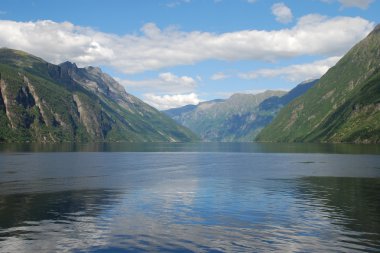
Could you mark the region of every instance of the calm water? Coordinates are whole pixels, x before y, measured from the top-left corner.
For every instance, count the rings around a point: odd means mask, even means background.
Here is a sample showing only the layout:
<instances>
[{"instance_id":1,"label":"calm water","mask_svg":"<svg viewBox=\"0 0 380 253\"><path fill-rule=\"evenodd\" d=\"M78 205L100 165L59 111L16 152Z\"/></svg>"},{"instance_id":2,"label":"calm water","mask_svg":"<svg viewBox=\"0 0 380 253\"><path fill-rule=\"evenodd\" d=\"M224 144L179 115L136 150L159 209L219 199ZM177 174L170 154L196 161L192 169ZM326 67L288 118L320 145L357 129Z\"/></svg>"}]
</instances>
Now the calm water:
<instances>
[{"instance_id":1,"label":"calm water","mask_svg":"<svg viewBox=\"0 0 380 253\"><path fill-rule=\"evenodd\" d=\"M209 144L113 144L44 146L26 145L0 145L0 252L225 252L380 252L380 146L327 145Z\"/></svg>"}]
</instances>

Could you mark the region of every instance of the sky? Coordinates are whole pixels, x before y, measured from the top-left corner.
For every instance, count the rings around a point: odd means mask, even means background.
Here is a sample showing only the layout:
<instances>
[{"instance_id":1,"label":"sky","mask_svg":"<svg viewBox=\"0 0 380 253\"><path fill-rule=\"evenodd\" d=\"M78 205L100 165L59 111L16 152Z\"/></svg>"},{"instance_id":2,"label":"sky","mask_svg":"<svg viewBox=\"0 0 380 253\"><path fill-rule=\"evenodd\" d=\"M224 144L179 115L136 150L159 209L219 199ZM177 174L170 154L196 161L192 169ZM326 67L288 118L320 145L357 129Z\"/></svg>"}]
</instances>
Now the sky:
<instances>
[{"instance_id":1,"label":"sky","mask_svg":"<svg viewBox=\"0 0 380 253\"><path fill-rule=\"evenodd\" d=\"M380 0L285 0L281 1L263 0L101 0L90 0L1 0L0 5L0 46L22 50L56 64L66 61L75 62L79 67L92 66L99 66L123 85L127 92L162 110L219 98L227 98L234 93L258 93L267 90L290 90L302 81L321 77L332 66L354 45L366 36L380 21Z\"/></svg>"}]
</instances>

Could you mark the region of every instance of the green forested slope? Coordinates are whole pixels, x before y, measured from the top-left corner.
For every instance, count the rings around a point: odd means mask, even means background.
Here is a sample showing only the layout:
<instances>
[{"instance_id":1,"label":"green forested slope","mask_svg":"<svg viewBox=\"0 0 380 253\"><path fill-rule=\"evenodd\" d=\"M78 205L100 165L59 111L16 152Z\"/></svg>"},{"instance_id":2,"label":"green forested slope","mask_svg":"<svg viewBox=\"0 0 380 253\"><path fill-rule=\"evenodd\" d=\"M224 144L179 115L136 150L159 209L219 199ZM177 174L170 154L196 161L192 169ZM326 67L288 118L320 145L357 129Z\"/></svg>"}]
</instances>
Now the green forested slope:
<instances>
[{"instance_id":1,"label":"green forested slope","mask_svg":"<svg viewBox=\"0 0 380 253\"><path fill-rule=\"evenodd\" d=\"M254 95L252 94L235 94L226 100L214 100L200 103L199 105L188 105L183 107L166 110L165 113L177 121L200 135L203 140L212 141L241 141L248 142L253 141L258 133L267 125L271 122L281 108L304 93L319 81L317 80L309 80L301 83L287 93L280 91L267 91L263 93Z\"/></svg>"},{"instance_id":2,"label":"green forested slope","mask_svg":"<svg viewBox=\"0 0 380 253\"><path fill-rule=\"evenodd\" d=\"M324 75L316 85L303 95L282 109L273 122L260 133L257 139L259 141L290 142L343 142L366 143L380 143L380 26L377 26L367 37L355 46L333 67Z\"/></svg>"}]
</instances>

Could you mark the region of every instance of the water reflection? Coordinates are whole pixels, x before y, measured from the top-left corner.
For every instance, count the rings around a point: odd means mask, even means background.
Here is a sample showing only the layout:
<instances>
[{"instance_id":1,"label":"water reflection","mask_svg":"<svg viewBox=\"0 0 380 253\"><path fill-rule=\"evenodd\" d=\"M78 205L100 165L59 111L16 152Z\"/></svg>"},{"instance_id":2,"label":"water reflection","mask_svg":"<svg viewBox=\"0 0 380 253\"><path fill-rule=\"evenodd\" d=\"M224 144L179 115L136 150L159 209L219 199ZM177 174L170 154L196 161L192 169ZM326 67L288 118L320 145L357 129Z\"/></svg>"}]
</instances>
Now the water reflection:
<instances>
[{"instance_id":1,"label":"water reflection","mask_svg":"<svg viewBox=\"0 0 380 253\"><path fill-rule=\"evenodd\" d=\"M183 152L161 153L129 152L125 153L103 152L50 152L46 153L0 153L0 252L170 252L368 252L380 249L380 205L379 200L380 182L380 156L362 155L245 153L233 152Z\"/></svg>"},{"instance_id":2,"label":"water reflection","mask_svg":"<svg viewBox=\"0 0 380 253\"><path fill-rule=\"evenodd\" d=\"M353 250L355 245L360 248L364 248L368 251L380 251L380 178L362 178L340 177L306 177L301 179L297 180L297 187L296 187L298 198L304 201L312 201L308 204L314 207L321 212L324 217L329 219L334 224L345 228L342 234L346 236L339 239L339 240L348 244L341 244L347 247L347 250Z\"/></svg>"},{"instance_id":3,"label":"water reflection","mask_svg":"<svg viewBox=\"0 0 380 253\"><path fill-rule=\"evenodd\" d=\"M220 143L213 143L209 142L199 143L122 143L70 143L52 144L30 143L14 143L10 144L4 143L0 143L0 152L237 152L260 153L325 153L348 154L380 154L380 145L340 144L327 144L305 143Z\"/></svg>"},{"instance_id":4,"label":"water reflection","mask_svg":"<svg viewBox=\"0 0 380 253\"><path fill-rule=\"evenodd\" d=\"M97 216L99 211L106 206L110 207L115 204L119 192L108 190L83 190L81 191L69 191L49 193L16 194L8 195L0 195L0 228L5 229L23 225L26 222L30 224L44 220L53 220L58 221L68 219L69 215L81 214L91 216Z\"/></svg>"},{"instance_id":5,"label":"water reflection","mask_svg":"<svg viewBox=\"0 0 380 253\"><path fill-rule=\"evenodd\" d=\"M61 192L22 194L0 195L0 252L67 252L76 248L85 248L89 245L104 245L108 236L109 220L105 214L105 210L112 209L117 203L119 192L107 190L99 190L66 191Z\"/></svg>"}]
</instances>

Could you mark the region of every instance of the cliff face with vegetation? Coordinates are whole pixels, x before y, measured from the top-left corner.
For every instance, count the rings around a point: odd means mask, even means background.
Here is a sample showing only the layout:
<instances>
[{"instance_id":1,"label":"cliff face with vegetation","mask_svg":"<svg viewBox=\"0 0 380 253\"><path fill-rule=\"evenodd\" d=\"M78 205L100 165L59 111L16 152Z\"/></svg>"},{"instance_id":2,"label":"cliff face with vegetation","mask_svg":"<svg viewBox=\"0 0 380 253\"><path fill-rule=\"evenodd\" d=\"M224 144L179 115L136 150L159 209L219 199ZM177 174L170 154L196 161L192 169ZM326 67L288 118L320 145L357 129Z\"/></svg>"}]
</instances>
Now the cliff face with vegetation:
<instances>
[{"instance_id":1,"label":"cliff face with vegetation","mask_svg":"<svg viewBox=\"0 0 380 253\"><path fill-rule=\"evenodd\" d=\"M122 86L98 68L93 67L79 68L73 63L67 62L57 65L51 64L39 58L21 51L6 49L0 49L0 142L9 142L27 141L36 142L89 141L131 141L135 142L156 141L187 141L196 140L196 136L187 129L177 124L170 118L126 92Z\"/></svg>"},{"instance_id":2,"label":"cliff face with vegetation","mask_svg":"<svg viewBox=\"0 0 380 253\"><path fill-rule=\"evenodd\" d=\"M303 95L282 109L274 121L258 135L258 141L284 142L342 142L365 143L380 143L380 26L378 25L367 37L355 46L333 67L324 75L316 85Z\"/></svg>"}]
</instances>

